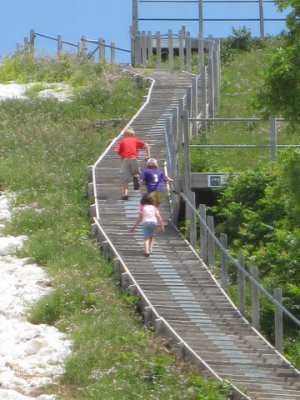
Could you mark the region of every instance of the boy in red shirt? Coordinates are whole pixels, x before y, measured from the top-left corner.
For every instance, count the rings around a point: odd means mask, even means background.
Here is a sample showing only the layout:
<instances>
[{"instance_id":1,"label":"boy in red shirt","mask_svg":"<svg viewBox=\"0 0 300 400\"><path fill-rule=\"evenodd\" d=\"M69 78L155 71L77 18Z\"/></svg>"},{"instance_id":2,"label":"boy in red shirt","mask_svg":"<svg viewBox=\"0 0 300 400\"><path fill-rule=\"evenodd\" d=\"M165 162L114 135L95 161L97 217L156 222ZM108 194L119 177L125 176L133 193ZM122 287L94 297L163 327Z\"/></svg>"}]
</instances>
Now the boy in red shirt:
<instances>
[{"instance_id":1,"label":"boy in red shirt","mask_svg":"<svg viewBox=\"0 0 300 400\"><path fill-rule=\"evenodd\" d=\"M129 182L133 179L134 190L139 190L139 177L140 171L139 171L137 159L139 150L141 149L145 149L147 154L146 156L147 160L150 156L150 146L143 141L135 137L135 133L133 129L129 128L125 133L123 139L115 146L115 150L119 155L121 159L121 176L123 192L122 200L128 200L128 186Z\"/></svg>"}]
</instances>

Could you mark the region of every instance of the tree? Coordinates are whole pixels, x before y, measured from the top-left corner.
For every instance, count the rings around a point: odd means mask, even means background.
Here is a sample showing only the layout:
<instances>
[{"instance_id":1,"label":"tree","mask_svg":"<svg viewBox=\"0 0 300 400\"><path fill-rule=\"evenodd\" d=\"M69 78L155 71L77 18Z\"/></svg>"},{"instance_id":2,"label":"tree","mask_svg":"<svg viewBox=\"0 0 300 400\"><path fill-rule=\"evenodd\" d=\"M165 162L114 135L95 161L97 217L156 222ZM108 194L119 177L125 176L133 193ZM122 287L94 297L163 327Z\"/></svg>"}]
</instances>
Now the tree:
<instances>
[{"instance_id":1,"label":"tree","mask_svg":"<svg viewBox=\"0 0 300 400\"><path fill-rule=\"evenodd\" d=\"M300 123L300 110L299 106L300 102L300 22L299 18L300 14L300 0L277 0L278 9L282 10L291 7L292 11L287 17L287 25L288 31L282 38L282 44L278 50L273 56L269 67L266 72L264 82L258 96L259 105L263 111L267 114L271 113L275 115L281 115L293 123Z\"/></svg>"}]
</instances>

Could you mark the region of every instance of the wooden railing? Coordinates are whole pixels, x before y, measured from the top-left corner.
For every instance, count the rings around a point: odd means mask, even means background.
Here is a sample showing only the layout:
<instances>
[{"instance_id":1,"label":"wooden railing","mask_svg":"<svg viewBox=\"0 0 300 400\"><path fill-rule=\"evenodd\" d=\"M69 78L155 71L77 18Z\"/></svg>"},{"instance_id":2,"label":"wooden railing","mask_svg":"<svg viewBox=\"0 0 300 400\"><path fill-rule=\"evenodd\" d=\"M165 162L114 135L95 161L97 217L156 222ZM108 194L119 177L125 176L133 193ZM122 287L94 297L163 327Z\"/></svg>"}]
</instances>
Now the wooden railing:
<instances>
[{"instance_id":1,"label":"wooden railing","mask_svg":"<svg viewBox=\"0 0 300 400\"><path fill-rule=\"evenodd\" d=\"M282 305L282 293L280 288L275 288L273 296L259 283L257 267L253 267L249 273L246 269L246 262L242 253L238 254L238 260L232 257L227 247L227 235L223 232L219 238L215 235L214 220L212 216L207 215L206 206L202 204L197 210L196 205L195 194L191 189L190 154L190 139L197 123L204 123L202 118L189 118L190 115L194 115L193 103L190 99L192 91L188 91L187 95L182 99L177 107L173 109L166 121L165 129L166 141L168 147L166 165L167 171L178 183L184 169L184 187L171 187L170 193L171 201L171 216L173 222L177 224L180 205L182 201L185 205L185 216L188 223L188 231L189 241L203 260L214 273L219 269L220 281L223 290L228 291L230 281L228 271L228 263L236 269L237 277L238 308L243 316L248 317L246 310L248 305L251 309L250 317L253 328L260 330L260 294L274 305L274 326L275 348L283 354L283 315L299 329L300 321ZM250 305L246 304L246 294L249 290L250 294ZM250 288L247 292L246 282L250 283ZM197 90L197 84L194 89Z\"/></svg>"},{"instance_id":2,"label":"wooden railing","mask_svg":"<svg viewBox=\"0 0 300 400\"><path fill-rule=\"evenodd\" d=\"M78 43L74 43L67 41L63 40L62 35L57 35L57 37L53 37L36 32L31 29L29 38L25 37L24 39L24 43L18 43L17 48L17 52L26 49L28 49L33 56L35 55L36 51L36 41L37 37L42 38L56 42L56 56L59 57L63 52L67 53L67 49L71 49L76 52L77 55L82 56L95 61L95 55L98 54L98 62L109 62L112 64L116 64L116 51L130 53L130 50L121 48L116 46L113 42L108 46L103 38L93 39L89 39L83 36ZM109 49L110 54L108 58L106 53L106 49ZM94 47L90 49L89 46Z\"/></svg>"}]
</instances>

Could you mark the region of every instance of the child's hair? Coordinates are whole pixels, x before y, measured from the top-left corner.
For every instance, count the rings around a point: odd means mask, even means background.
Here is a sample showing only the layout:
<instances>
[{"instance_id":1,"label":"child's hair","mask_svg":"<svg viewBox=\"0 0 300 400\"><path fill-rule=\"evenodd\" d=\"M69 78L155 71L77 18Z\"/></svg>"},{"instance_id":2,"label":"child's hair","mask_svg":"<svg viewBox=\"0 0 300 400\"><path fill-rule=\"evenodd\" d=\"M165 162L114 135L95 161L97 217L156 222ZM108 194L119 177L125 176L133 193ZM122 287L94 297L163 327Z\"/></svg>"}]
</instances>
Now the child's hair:
<instances>
[{"instance_id":1,"label":"child's hair","mask_svg":"<svg viewBox=\"0 0 300 400\"><path fill-rule=\"evenodd\" d=\"M135 136L135 132L133 128L128 128L125 132L125 136Z\"/></svg>"},{"instance_id":2,"label":"child's hair","mask_svg":"<svg viewBox=\"0 0 300 400\"><path fill-rule=\"evenodd\" d=\"M154 200L149 193L145 193L142 197L140 201L140 204L143 205L154 205Z\"/></svg>"},{"instance_id":3,"label":"child's hair","mask_svg":"<svg viewBox=\"0 0 300 400\"><path fill-rule=\"evenodd\" d=\"M151 158L148 159L146 164L148 168L157 169L158 169L158 164L156 160L157 159Z\"/></svg>"}]
</instances>

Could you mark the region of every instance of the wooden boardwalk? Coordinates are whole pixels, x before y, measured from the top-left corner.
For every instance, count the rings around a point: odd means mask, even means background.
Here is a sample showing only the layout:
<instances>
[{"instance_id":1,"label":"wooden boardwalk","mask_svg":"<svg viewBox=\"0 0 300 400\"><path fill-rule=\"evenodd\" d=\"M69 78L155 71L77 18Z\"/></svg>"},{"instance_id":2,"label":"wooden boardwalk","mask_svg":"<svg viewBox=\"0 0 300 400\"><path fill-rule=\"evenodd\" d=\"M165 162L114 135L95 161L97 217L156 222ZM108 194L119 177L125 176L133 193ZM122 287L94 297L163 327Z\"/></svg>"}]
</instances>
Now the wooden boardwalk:
<instances>
[{"instance_id":1,"label":"wooden boardwalk","mask_svg":"<svg viewBox=\"0 0 300 400\"><path fill-rule=\"evenodd\" d=\"M158 316L165 320L171 330L160 326L160 332L170 336L172 344L191 356L195 362L203 361L202 368L218 379L229 379L236 389L236 397L257 400L300 400L300 374L251 327L228 298L203 262L179 233L169 220L169 208L167 203L162 204L162 212L166 227L165 233L158 234L153 254L148 258L143 257L143 242L141 228L137 229L136 234L130 234L129 230L136 218L141 192L135 190L130 186L128 201L121 201L120 161L112 146L94 165L94 193L96 204L96 226L101 227L101 240L105 239L113 248L113 253L119 257L126 269L149 301L155 311L154 322L159 320ZM146 106L134 119L131 124L138 136L150 144L152 156L158 159L161 168L166 157L165 120L171 110L186 93L187 87L191 85L192 75L165 71L153 71L151 76L155 81L150 100ZM141 152L140 167L144 168Z\"/></svg>"}]
</instances>

